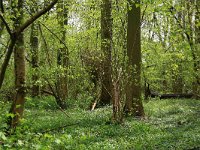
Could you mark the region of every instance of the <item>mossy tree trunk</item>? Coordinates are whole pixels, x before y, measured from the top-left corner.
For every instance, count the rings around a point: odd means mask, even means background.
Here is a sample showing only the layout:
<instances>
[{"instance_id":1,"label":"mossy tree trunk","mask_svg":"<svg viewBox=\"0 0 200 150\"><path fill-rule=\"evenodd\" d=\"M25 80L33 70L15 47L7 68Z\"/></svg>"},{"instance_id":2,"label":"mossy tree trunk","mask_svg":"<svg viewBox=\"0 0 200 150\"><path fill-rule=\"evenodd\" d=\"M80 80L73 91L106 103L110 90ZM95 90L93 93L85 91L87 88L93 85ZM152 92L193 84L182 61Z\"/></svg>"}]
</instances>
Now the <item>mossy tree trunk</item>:
<instances>
[{"instance_id":1,"label":"mossy tree trunk","mask_svg":"<svg viewBox=\"0 0 200 150\"><path fill-rule=\"evenodd\" d=\"M10 113L14 115L14 117L10 118L9 122L10 128L16 128L16 127L19 123L21 118L22 118L24 110L25 96L25 57L24 40L24 36L22 31L18 36L14 49L14 61L15 79L15 86L16 94L11 107L10 112ZM15 14L14 24L15 28L19 28L20 26L23 22L23 6L24 0L18 0L15 7L17 11L13 14ZM18 15L19 14L21 15Z\"/></svg>"},{"instance_id":2,"label":"mossy tree trunk","mask_svg":"<svg viewBox=\"0 0 200 150\"><path fill-rule=\"evenodd\" d=\"M141 96L141 46L141 38L140 33L141 35L140 18L140 1L138 0L128 0L129 9L128 10L128 20L127 39L127 48L128 62L128 66L127 70L129 77L126 92L126 98L125 107L124 109L126 114L128 115L128 114L139 117L144 117L144 111Z\"/></svg>"}]
</instances>

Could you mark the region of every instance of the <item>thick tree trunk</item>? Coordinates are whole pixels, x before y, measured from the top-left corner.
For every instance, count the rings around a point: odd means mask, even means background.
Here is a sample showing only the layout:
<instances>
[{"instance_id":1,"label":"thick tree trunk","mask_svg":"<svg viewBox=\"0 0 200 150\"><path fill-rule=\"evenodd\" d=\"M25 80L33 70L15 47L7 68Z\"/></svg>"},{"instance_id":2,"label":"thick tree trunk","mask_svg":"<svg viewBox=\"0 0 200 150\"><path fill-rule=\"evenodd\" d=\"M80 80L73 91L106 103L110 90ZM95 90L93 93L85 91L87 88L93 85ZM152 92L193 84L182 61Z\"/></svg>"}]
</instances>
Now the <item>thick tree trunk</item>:
<instances>
[{"instance_id":1,"label":"thick tree trunk","mask_svg":"<svg viewBox=\"0 0 200 150\"><path fill-rule=\"evenodd\" d=\"M134 0L136 1L129 0L129 5L131 9L128 10L128 21L127 40L127 54L129 59L128 62L128 66L129 84L128 82L127 87L126 92L127 90L126 97L125 110L126 114L128 114L139 117L144 117L144 111L141 96L141 47L141 41L140 36L141 32L140 21L140 6L137 5L141 4L139 0Z\"/></svg>"},{"instance_id":2,"label":"thick tree trunk","mask_svg":"<svg viewBox=\"0 0 200 150\"><path fill-rule=\"evenodd\" d=\"M103 53L103 62L102 67L103 71L102 78L102 90L99 104L102 105L106 105L111 103L111 90L112 86L111 77L111 60L112 42L112 18L111 14L112 10L112 1L110 0L103 0L102 4L101 13L101 49Z\"/></svg>"},{"instance_id":3,"label":"thick tree trunk","mask_svg":"<svg viewBox=\"0 0 200 150\"><path fill-rule=\"evenodd\" d=\"M33 83L32 90L32 96L34 97L39 95L39 86L37 84L38 78L39 80L38 67L39 67L38 60L39 62L38 58L39 54L38 53L39 48L38 33L38 26L37 22L36 22L32 24L31 27L30 43L31 45L31 51L32 61L31 59L33 73L32 78L32 85Z\"/></svg>"},{"instance_id":4,"label":"thick tree trunk","mask_svg":"<svg viewBox=\"0 0 200 150\"><path fill-rule=\"evenodd\" d=\"M22 118L24 109L25 97L25 54L24 47L23 34L21 34L18 38L18 40L17 40L14 52L15 70L15 83L16 95L11 108L10 113L14 114L14 118L12 118L10 123L9 123L11 128L15 128L19 123L21 118Z\"/></svg>"}]
</instances>

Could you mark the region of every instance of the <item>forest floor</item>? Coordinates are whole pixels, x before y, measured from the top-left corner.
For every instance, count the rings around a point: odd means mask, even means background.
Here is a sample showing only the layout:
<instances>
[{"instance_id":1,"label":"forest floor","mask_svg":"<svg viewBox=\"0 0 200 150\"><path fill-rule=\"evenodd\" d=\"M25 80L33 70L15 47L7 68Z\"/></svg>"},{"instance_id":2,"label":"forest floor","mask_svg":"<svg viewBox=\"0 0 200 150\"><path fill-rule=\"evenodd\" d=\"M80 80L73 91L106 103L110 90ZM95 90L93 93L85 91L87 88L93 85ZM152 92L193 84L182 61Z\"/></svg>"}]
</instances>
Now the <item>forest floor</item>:
<instances>
[{"instance_id":1,"label":"forest floor","mask_svg":"<svg viewBox=\"0 0 200 150\"><path fill-rule=\"evenodd\" d=\"M123 124L107 124L112 115L111 107L100 108L93 111L90 111L75 107L70 108L65 111L56 108L55 102L51 99L47 100L30 100L27 101L24 119L22 120L22 124L15 135L11 135L10 137L6 137L2 129L5 127L5 117L10 114L6 114L9 108L9 104L0 102L0 128L0 149L6 149L10 150L14 149L21 150L21 149L28 150L32 149L45 150L99 150L123 150L127 149L142 150L171 150L175 149L196 150L200 150L200 101L191 99L163 100L151 100L144 104L146 115L146 119L142 120L135 119L130 117L125 119Z\"/></svg>"}]
</instances>

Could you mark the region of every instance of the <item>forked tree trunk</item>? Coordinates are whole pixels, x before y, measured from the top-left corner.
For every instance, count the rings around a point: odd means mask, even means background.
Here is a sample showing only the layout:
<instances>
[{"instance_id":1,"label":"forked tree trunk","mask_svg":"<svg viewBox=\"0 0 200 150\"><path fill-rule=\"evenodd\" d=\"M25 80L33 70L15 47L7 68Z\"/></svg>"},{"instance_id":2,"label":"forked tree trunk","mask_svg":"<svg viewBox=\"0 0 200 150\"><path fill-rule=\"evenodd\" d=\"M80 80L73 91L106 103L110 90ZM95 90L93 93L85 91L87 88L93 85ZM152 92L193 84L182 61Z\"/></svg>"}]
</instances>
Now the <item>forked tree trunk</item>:
<instances>
[{"instance_id":1,"label":"forked tree trunk","mask_svg":"<svg viewBox=\"0 0 200 150\"><path fill-rule=\"evenodd\" d=\"M38 18L49 10L56 4L58 0L54 0L52 3L42 10L37 13L29 19L24 23L23 22L23 6L24 0L17 0L13 2L13 15L16 15L14 21L14 31L16 32L11 32L11 31L8 26L7 29L8 33L9 32L11 38L11 42L8 49L6 56L1 69L0 80L0 88L2 85L6 69L7 68L10 57L14 47L14 61L15 67L14 65L15 75L15 89L16 94L11 106L10 113L13 114L13 118L11 115L8 119L9 130L10 129L15 129L18 124L19 124L21 119L23 115L24 110L25 96L26 92L25 85L25 57L24 40L23 31L32 23ZM5 19L0 15L1 19Z\"/></svg>"},{"instance_id":2,"label":"forked tree trunk","mask_svg":"<svg viewBox=\"0 0 200 150\"><path fill-rule=\"evenodd\" d=\"M31 24L41 16L48 12L57 2L59 0L53 0L48 6L43 9L39 11L28 19L27 19L25 23L24 23L20 26L14 30L12 31L5 19L0 12L0 18L2 22L3 20L4 25L8 25L6 27L7 32L9 33L10 37L11 40L9 45L8 48L6 55L1 67L0 74L0 89L1 89L5 75L6 70L9 63L10 58L17 39L20 34ZM12 11L16 11L15 9ZM15 14L16 16L16 13Z\"/></svg>"},{"instance_id":3,"label":"forked tree trunk","mask_svg":"<svg viewBox=\"0 0 200 150\"><path fill-rule=\"evenodd\" d=\"M127 54L129 59L128 62L128 68L129 81L127 85L126 94L126 98L125 107L124 109L126 114L128 114L139 117L144 117L144 111L141 96L141 46L141 41L140 36L141 32L140 21L140 1L138 0L128 0L129 4L128 15L128 21L127 40Z\"/></svg>"},{"instance_id":4,"label":"forked tree trunk","mask_svg":"<svg viewBox=\"0 0 200 150\"><path fill-rule=\"evenodd\" d=\"M111 79L111 60L112 42L112 18L111 14L112 10L112 1L110 0L104 0L102 1L101 16L101 49L103 53L103 62L102 67L103 71L102 78L102 90L99 104L102 105L106 105L111 103L111 90L112 86Z\"/></svg>"}]
</instances>

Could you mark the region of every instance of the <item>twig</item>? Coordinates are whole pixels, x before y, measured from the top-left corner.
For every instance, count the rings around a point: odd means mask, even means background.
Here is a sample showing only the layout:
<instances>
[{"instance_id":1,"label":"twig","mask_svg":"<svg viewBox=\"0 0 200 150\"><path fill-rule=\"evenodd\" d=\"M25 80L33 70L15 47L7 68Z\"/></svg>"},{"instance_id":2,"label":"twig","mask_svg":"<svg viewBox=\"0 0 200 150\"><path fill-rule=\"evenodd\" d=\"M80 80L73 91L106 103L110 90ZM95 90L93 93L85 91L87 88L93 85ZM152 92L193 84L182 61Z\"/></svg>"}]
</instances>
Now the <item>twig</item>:
<instances>
[{"instance_id":1,"label":"twig","mask_svg":"<svg viewBox=\"0 0 200 150\"><path fill-rule=\"evenodd\" d=\"M59 105L59 109L68 117L71 117L62 109Z\"/></svg>"},{"instance_id":2,"label":"twig","mask_svg":"<svg viewBox=\"0 0 200 150\"><path fill-rule=\"evenodd\" d=\"M62 43L67 50L69 50L67 46L64 41L61 40L54 32L49 29L46 25L39 21L41 25L43 25L50 33L56 37L56 39L60 40L58 41Z\"/></svg>"}]
</instances>

